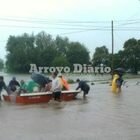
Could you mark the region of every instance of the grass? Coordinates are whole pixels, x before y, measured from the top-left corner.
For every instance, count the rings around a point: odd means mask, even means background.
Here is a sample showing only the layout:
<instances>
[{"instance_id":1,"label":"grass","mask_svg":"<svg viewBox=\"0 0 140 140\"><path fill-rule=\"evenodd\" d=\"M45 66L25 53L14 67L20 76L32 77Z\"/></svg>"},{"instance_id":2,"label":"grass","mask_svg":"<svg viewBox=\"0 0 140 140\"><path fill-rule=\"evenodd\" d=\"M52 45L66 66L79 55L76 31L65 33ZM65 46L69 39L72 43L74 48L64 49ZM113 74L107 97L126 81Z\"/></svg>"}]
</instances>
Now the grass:
<instances>
[{"instance_id":1,"label":"grass","mask_svg":"<svg viewBox=\"0 0 140 140\"><path fill-rule=\"evenodd\" d=\"M140 75L128 74L126 74L122 77L125 79L133 79L140 78Z\"/></svg>"}]
</instances>

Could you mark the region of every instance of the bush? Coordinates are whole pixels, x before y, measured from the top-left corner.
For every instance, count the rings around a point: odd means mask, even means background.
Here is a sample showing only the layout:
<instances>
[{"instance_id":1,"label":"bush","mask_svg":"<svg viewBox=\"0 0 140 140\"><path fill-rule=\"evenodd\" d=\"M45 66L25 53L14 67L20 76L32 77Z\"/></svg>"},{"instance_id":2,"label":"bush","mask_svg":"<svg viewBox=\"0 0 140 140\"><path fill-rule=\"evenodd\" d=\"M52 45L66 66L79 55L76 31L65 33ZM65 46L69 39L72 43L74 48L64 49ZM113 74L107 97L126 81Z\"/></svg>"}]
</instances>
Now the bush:
<instances>
[{"instance_id":1,"label":"bush","mask_svg":"<svg viewBox=\"0 0 140 140\"><path fill-rule=\"evenodd\" d=\"M71 79L69 79L66 81L70 84L76 83L75 82L75 81Z\"/></svg>"}]
</instances>

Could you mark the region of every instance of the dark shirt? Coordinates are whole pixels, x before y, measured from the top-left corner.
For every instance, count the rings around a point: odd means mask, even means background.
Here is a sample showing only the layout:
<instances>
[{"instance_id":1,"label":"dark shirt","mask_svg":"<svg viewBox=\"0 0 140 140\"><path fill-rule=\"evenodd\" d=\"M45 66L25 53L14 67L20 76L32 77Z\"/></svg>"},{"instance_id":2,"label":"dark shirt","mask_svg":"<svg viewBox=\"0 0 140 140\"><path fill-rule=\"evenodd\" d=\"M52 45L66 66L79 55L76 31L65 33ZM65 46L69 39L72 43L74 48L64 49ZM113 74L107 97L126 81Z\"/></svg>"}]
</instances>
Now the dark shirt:
<instances>
[{"instance_id":1,"label":"dark shirt","mask_svg":"<svg viewBox=\"0 0 140 140\"><path fill-rule=\"evenodd\" d=\"M11 80L9 83L9 87L17 86L21 87L20 86L19 82L15 80Z\"/></svg>"},{"instance_id":2,"label":"dark shirt","mask_svg":"<svg viewBox=\"0 0 140 140\"><path fill-rule=\"evenodd\" d=\"M119 77L116 81L117 85L120 87L121 87L124 80L123 81L122 77Z\"/></svg>"},{"instance_id":3,"label":"dark shirt","mask_svg":"<svg viewBox=\"0 0 140 140\"><path fill-rule=\"evenodd\" d=\"M88 92L90 88L88 84L84 81L80 81L77 88L76 89L77 91L80 87L81 89L82 90L86 92Z\"/></svg>"},{"instance_id":4,"label":"dark shirt","mask_svg":"<svg viewBox=\"0 0 140 140\"><path fill-rule=\"evenodd\" d=\"M4 87L4 89L7 89L6 85L4 81L0 81L0 93Z\"/></svg>"}]
</instances>

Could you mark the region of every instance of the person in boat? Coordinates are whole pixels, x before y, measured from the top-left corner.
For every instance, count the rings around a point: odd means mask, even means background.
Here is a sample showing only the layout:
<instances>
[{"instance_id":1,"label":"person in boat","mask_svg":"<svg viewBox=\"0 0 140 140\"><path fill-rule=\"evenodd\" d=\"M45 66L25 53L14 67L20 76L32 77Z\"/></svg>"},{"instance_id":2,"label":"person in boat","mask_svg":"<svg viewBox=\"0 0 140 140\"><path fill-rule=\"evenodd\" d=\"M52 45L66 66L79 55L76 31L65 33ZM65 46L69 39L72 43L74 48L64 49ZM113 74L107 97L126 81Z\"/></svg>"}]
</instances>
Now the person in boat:
<instances>
[{"instance_id":1,"label":"person in boat","mask_svg":"<svg viewBox=\"0 0 140 140\"><path fill-rule=\"evenodd\" d=\"M26 93L27 91L27 85L24 80L21 80L20 83L20 90L19 94L22 93Z\"/></svg>"},{"instance_id":2,"label":"person in boat","mask_svg":"<svg viewBox=\"0 0 140 140\"><path fill-rule=\"evenodd\" d=\"M13 77L11 81L9 82L9 86L8 86L10 91L14 92L18 89L16 88L21 86L20 85L18 81L17 82L16 77Z\"/></svg>"},{"instance_id":3,"label":"person in boat","mask_svg":"<svg viewBox=\"0 0 140 140\"><path fill-rule=\"evenodd\" d=\"M9 91L8 88L5 83L4 81L4 77L2 76L0 76L0 102L1 100L1 93L4 88L9 95Z\"/></svg>"},{"instance_id":4,"label":"person in boat","mask_svg":"<svg viewBox=\"0 0 140 140\"><path fill-rule=\"evenodd\" d=\"M76 90L81 89L83 92L83 97L87 97L86 96L88 93L90 89L90 87L86 82L79 79L75 80L78 82L78 86L77 86Z\"/></svg>"},{"instance_id":5,"label":"person in boat","mask_svg":"<svg viewBox=\"0 0 140 140\"><path fill-rule=\"evenodd\" d=\"M46 84L45 85L44 92L50 91L51 89L52 84L52 80L48 80L50 81Z\"/></svg>"},{"instance_id":6,"label":"person in boat","mask_svg":"<svg viewBox=\"0 0 140 140\"><path fill-rule=\"evenodd\" d=\"M60 80L57 76L58 74L59 73L56 72L52 73L52 79L53 77L52 82L51 91L53 92L54 100L59 101L61 101L61 90L62 88Z\"/></svg>"},{"instance_id":7,"label":"person in boat","mask_svg":"<svg viewBox=\"0 0 140 140\"><path fill-rule=\"evenodd\" d=\"M69 90L69 84L68 83L64 78L61 73L57 76L61 79L60 80L62 88L62 90Z\"/></svg>"},{"instance_id":8,"label":"person in boat","mask_svg":"<svg viewBox=\"0 0 140 140\"><path fill-rule=\"evenodd\" d=\"M20 85L20 89L22 93L26 93L39 92L39 85L37 83L32 80L31 80L27 82L26 82L23 80L21 80Z\"/></svg>"},{"instance_id":9,"label":"person in boat","mask_svg":"<svg viewBox=\"0 0 140 140\"><path fill-rule=\"evenodd\" d=\"M47 78L46 76L39 73L32 73L31 77L33 81L35 81L39 86L39 91L42 92L48 91L48 88L49 84L51 81L48 76Z\"/></svg>"}]
</instances>

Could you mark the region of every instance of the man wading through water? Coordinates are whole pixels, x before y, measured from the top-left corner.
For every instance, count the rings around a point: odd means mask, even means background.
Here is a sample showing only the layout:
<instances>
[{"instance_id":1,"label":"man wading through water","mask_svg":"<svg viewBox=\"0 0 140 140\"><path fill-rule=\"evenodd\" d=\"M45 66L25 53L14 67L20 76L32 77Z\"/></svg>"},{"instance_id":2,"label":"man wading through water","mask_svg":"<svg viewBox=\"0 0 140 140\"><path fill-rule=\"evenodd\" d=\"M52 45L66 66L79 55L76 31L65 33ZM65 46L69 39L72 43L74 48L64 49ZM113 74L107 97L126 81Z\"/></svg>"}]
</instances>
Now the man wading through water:
<instances>
[{"instance_id":1,"label":"man wading through water","mask_svg":"<svg viewBox=\"0 0 140 140\"><path fill-rule=\"evenodd\" d=\"M0 76L0 102L1 100L1 95L2 89L5 89L9 95L8 89L4 81L4 80L3 76Z\"/></svg>"},{"instance_id":2,"label":"man wading through water","mask_svg":"<svg viewBox=\"0 0 140 140\"><path fill-rule=\"evenodd\" d=\"M52 85L51 90L53 93L54 100L59 101L61 101L61 89L62 89L60 80L57 76L57 74L59 73L55 72L53 73L52 74L52 79L53 77L52 81Z\"/></svg>"},{"instance_id":3,"label":"man wading through water","mask_svg":"<svg viewBox=\"0 0 140 140\"><path fill-rule=\"evenodd\" d=\"M79 79L75 80L78 82L78 87L75 89L78 90L80 88L83 92L83 97L85 98L88 93L90 89L89 85L84 81L83 81Z\"/></svg>"}]
</instances>

